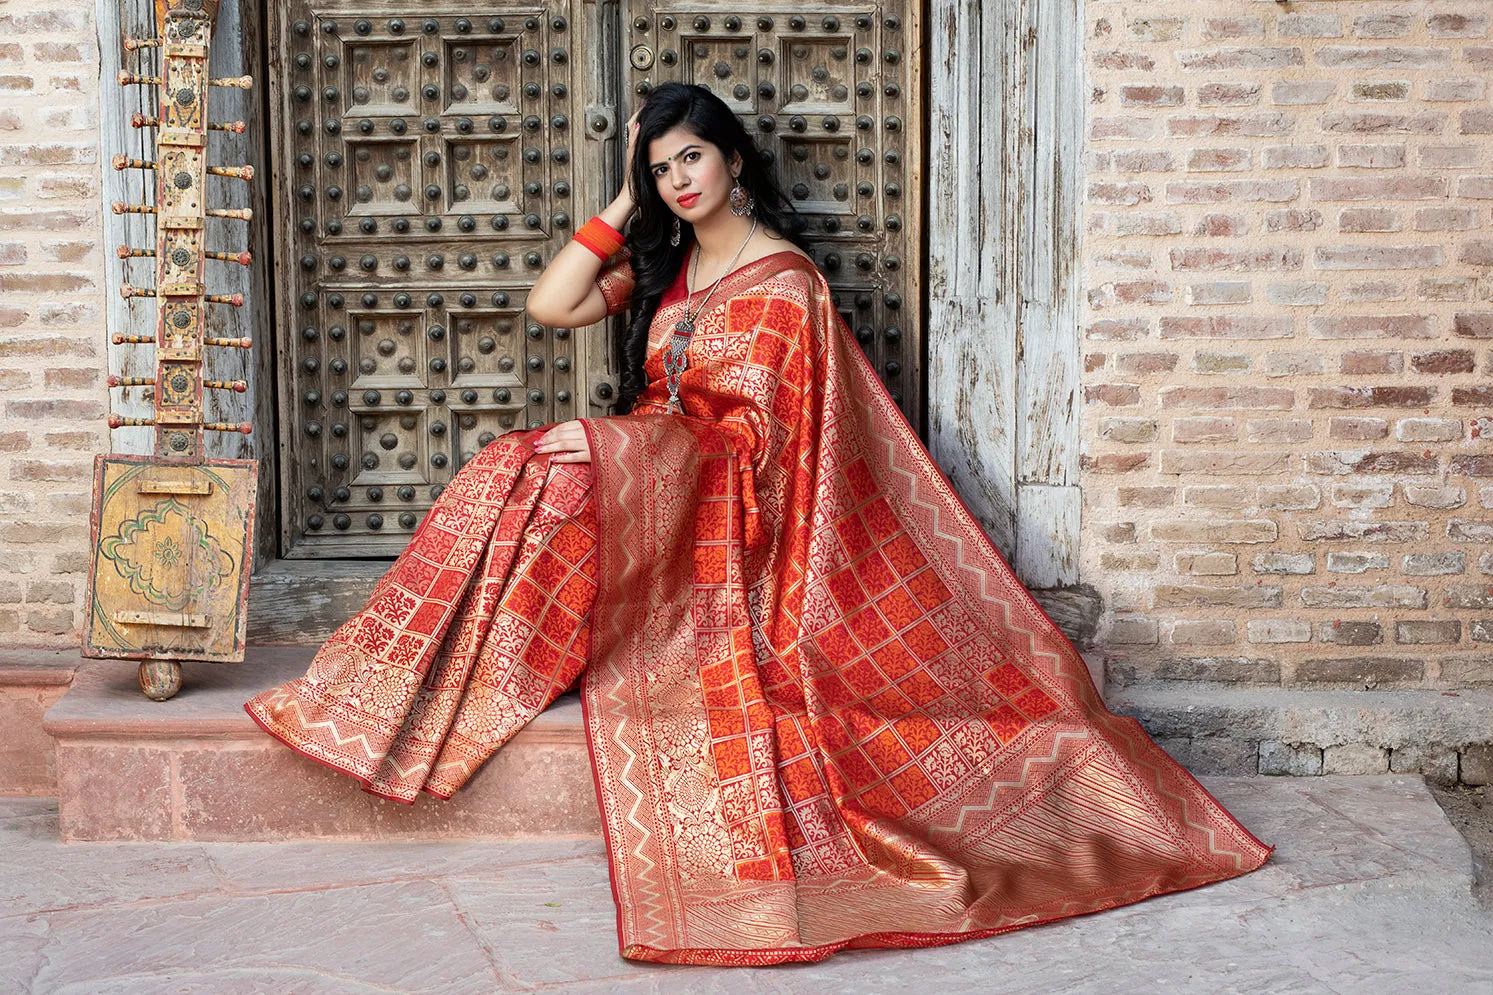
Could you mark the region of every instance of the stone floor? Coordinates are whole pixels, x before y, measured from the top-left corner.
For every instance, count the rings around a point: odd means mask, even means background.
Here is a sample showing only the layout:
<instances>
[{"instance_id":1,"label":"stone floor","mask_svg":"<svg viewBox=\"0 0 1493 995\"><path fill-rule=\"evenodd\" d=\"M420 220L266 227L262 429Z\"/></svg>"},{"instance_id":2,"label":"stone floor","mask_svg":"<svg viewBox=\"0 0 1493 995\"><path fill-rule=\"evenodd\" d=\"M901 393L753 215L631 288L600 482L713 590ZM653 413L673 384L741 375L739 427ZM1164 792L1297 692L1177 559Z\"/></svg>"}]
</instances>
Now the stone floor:
<instances>
[{"instance_id":1,"label":"stone floor","mask_svg":"<svg viewBox=\"0 0 1493 995\"><path fill-rule=\"evenodd\" d=\"M998 992L1045 993L1220 992L1485 993L1493 991L1493 936L1488 915L1472 897L1473 869L1469 850L1419 777L1205 778L1204 782L1245 825L1278 848L1265 868L1241 878L1115 910L930 951L850 951L817 965L741 970L639 965L619 959L603 852L591 837L512 842L59 843L56 803L49 799L0 798L0 993L91 995L474 993L517 991L618 992Z\"/></svg>"}]
</instances>

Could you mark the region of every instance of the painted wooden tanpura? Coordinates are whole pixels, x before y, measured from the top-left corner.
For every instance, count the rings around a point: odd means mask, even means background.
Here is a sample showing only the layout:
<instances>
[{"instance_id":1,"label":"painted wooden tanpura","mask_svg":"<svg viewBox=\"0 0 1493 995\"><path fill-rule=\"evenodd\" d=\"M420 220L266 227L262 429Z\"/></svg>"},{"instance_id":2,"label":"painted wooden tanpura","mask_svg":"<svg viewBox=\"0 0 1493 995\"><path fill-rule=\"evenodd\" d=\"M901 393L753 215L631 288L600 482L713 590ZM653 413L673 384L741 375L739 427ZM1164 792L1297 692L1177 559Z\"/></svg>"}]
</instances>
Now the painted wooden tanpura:
<instances>
[{"instance_id":1,"label":"painted wooden tanpura","mask_svg":"<svg viewBox=\"0 0 1493 995\"><path fill-rule=\"evenodd\" d=\"M119 246L118 257L154 259L154 287L122 285L123 297L153 298L157 307L154 334L114 331L112 342L154 349L154 378L109 376L109 387L145 387L152 395L151 417L109 416L109 426L152 425L155 443L151 455L99 454L95 461L94 503L91 519L93 553L82 651L85 656L139 660L139 686L149 698L165 701L181 688L181 660L234 662L243 660L258 461L207 457L205 432L252 432L252 424L205 421L207 390L247 391L246 381L207 378L211 349L250 349L249 338L218 338L207 335L209 307L242 307L243 294L216 295L206 292L206 264L251 265L250 253L213 252L206 246L206 218L250 221L251 210L208 207L205 180L211 174L251 182L252 166L213 166L206 163L210 130L244 131L243 122L210 123L207 94L212 86L251 87L252 77L211 78L207 61L219 0L154 0L156 38L126 39L124 49L135 54L159 49L159 76L120 71L120 86L153 86L160 92L157 116L134 115L132 125L155 131L155 159L113 158L113 168L155 171L154 203L113 203L114 214L139 213L156 219L152 248Z\"/></svg>"}]
</instances>

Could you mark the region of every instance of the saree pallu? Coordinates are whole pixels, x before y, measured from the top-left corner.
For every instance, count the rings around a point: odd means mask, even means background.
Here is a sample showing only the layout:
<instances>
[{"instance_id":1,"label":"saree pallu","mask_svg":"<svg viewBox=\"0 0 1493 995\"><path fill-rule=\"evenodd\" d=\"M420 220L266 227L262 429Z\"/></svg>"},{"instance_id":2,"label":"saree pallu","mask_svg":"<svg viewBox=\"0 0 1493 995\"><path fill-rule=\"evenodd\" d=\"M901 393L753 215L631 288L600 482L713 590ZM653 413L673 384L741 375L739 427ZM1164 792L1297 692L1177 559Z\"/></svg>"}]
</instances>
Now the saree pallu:
<instances>
[{"instance_id":1,"label":"saree pallu","mask_svg":"<svg viewBox=\"0 0 1493 995\"><path fill-rule=\"evenodd\" d=\"M1131 720L1106 711L1076 650L1032 600L932 461L843 324L821 273L799 255L783 251L728 274L722 300L699 317L679 391L686 414L666 415L659 350L644 367L653 379L629 416L584 419L591 463L554 463L531 449L540 429L499 438L458 474L365 607L325 644L305 677L265 692L245 705L262 727L305 754L359 777L368 791L410 802L420 790L448 798L480 763L579 676L624 957L661 962L749 965L820 959L846 947L931 947L1207 884L1256 869L1270 853ZM626 260L601 281L611 312L626 306ZM687 301L660 306L653 336L661 347Z\"/></svg>"}]
</instances>

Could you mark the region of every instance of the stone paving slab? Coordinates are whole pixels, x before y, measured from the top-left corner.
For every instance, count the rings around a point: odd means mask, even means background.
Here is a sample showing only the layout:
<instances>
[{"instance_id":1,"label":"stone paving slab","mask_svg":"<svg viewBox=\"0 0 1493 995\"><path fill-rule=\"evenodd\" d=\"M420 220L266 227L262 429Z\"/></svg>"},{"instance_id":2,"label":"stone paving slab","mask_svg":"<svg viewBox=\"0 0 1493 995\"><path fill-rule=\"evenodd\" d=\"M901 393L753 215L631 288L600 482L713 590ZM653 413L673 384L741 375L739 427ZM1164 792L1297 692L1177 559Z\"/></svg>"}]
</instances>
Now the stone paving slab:
<instances>
[{"instance_id":1,"label":"stone paving slab","mask_svg":"<svg viewBox=\"0 0 1493 995\"><path fill-rule=\"evenodd\" d=\"M749 970L638 965L619 958L604 854L593 837L505 841L222 843L60 843L55 802L47 799L0 799L0 995L280 995L545 991L613 993L1021 992L1123 993L1156 991L1418 993L1493 992L1493 928L1471 896L1471 855L1418 776L1295 778L1203 778L1203 782L1245 825L1278 848L1265 868L1239 879L979 941L925 950L847 952L820 964Z\"/></svg>"}]
</instances>

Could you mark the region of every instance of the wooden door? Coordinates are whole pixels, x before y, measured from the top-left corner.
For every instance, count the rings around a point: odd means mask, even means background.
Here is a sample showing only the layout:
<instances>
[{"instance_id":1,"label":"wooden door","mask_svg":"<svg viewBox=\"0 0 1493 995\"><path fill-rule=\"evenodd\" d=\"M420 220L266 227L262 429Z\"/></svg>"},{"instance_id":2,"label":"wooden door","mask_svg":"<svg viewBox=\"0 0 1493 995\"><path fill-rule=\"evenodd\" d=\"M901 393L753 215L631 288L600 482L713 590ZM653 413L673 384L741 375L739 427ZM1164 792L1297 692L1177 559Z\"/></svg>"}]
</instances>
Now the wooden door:
<instances>
[{"instance_id":1,"label":"wooden door","mask_svg":"<svg viewBox=\"0 0 1493 995\"><path fill-rule=\"evenodd\" d=\"M619 125L651 87L671 79L708 85L738 113L777 167L784 188L808 220L816 260L829 277L848 325L914 426L922 426L922 334L919 278L921 141L918 11L901 2L732 7L553 0L544 6L393 7L348 0L276 4L270 35L280 394L282 550L287 557L335 558L396 555L451 475L504 430L609 413L616 378L604 329L541 326L525 314L526 291L576 226L605 204L621 180Z\"/></svg>"}]
</instances>

